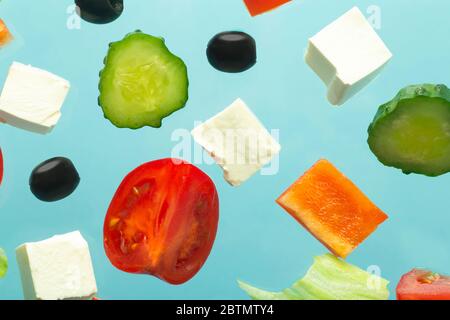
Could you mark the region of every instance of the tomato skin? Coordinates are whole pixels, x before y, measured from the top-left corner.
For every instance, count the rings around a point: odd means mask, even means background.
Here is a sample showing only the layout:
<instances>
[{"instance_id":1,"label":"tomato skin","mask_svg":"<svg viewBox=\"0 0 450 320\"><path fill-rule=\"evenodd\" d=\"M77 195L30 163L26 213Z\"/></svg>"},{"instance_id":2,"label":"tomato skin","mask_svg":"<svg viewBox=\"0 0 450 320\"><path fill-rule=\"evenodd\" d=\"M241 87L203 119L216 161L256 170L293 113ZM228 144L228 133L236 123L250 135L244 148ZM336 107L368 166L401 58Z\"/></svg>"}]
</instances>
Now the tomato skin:
<instances>
[{"instance_id":1,"label":"tomato skin","mask_svg":"<svg viewBox=\"0 0 450 320\"><path fill-rule=\"evenodd\" d=\"M217 230L219 214L219 203L217 191L211 179L198 168L184 161L169 158L150 162L140 166L126 176L113 197L106 216L104 226L104 248L109 259L116 268L126 272L153 275L171 284L181 284L191 279L201 268L206 261L212 248Z\"/></svg>"},{"instance_id":2,"label":"tomato skin","mask_svg":"<svg viewBox=\"0 0 450 320\"><path fill-rule=\"evenodd\" d=\"M244 0L245 3L252 17L266 12L274 9L278 7L291 1L292 0Z\"/></svg>"},{"instance_id":3,"label":"tomato skin","mask_svg":"<svg viewBox=\"0 0 450 320\"><path fill-rule=\"evenodd\" d=\"M397 294L397 300L450 300L450 277L437 274L427 270L415 269L402 276L396 290Z\"/></svg>"}]
</instances>

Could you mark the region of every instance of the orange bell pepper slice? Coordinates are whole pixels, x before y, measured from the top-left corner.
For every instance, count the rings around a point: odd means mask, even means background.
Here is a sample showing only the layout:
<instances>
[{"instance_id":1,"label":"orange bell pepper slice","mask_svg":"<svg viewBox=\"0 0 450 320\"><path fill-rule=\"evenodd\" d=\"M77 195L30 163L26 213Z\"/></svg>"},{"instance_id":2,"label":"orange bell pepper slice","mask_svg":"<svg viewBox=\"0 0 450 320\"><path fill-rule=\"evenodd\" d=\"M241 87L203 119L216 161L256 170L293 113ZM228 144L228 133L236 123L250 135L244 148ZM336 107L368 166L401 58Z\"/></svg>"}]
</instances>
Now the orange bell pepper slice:
<instances>
[{"instance_id":1,"label":"orange bell pepper slice","mask_svg":"<svg viewBox=\"0 0 450 320\"><path fill-rule=\"evenodd\" d=\"M0 18L0 47L1 47L7 44L13 39L12 35L4 22Z\"/></svg>"},{"instance_id":2,"label":"orange bell pepper slice","mask_svg":"<svg viewBox=\"0 0 450 320\"><path fill-rule=\"evenodd\" d=\"M356 185L346 177L327 160L320 160L277 199L277 203L281 206L306 228L336 256L345 258L361 243L383 222L389 217L367 198Z\"/></svg>"}]
</instances>

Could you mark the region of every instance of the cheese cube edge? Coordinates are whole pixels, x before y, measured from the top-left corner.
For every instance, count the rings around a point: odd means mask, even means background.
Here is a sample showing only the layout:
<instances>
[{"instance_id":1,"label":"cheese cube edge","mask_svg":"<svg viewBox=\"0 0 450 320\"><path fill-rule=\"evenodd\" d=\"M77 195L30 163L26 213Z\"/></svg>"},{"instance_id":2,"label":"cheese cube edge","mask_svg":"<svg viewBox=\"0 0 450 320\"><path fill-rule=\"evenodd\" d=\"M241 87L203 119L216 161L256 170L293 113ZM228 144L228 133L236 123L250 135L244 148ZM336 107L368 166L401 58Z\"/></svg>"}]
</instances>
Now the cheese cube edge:
<instances>
[{"instance_id":1,"label":"cheese cube edge","mask_svg":"<svg viewBox=\"0 0 450 320\"><path fill-rule=\"evenodd\" d=\"M305 61L312 70L318 75L328 88L327 99L333 105L341 105L343 104L367 85L378 75L386 64L390 61L393 56L391 52L381 38L373 28L359 8L355 6L337 19L325 27L309 39L307 49L305 55ZM351 53L351 49L358 49L358 41L371 42L369 43L364 43L364 48L369 51L368 57L363 57L364 61L359 61L360 67L354 62L359 59L345 58L344 52ZM341 37L347 37L345 40L351 43L341 44L341 52L326 47L339 45L339 40L345 39L340 37L335 34L341 32L345 28L349 29L348 23L351 25L350 32L359 36L354 38L342 35ZM344 65L348 64L356 70L345 70L350 67ZM358 28L360 34L354 30ZM343 64L340 66L334 63ZM350 47L354 44L354 48Z\"/></svg>"},{"instance_id":2,"label":"cheese cube edge","mask_svg":"<svg viewBox=\"0 0 450 320\"><path fill-rule=\"evenodd\" d=\"M54 127L62 116L60 111L66 99L71 86L69 81L46 70L35 67L15 61L10 66L0 96L0 119L10 125L24 130L36 133L43 134L49 133Z\"/></svg>"},{"instance_id":3,"label":"cheese cube edge","mask_svg":"<svg viewBox=\"0 0 450 320\"><path fill-rule=\"evenodd\" d=\"M244 101L238 97L233 103L217 114L196 127L190 132L196 142L204 148L224 171L224 179L231 185L237 187L247 180L268 163L280 152L281 147L277 141L272 137L268 131ZM234 159L238 156L234 153L230 155L229 151L217 145L218 142L214 140L212 132L216 130L225 135L223 131L230 130L239 130L241 129L255 130L258 134L258 140L260 134L266 139L267 143L263 151L267 153L263 159L254 163L242 164L230 162L230 156ZM259 150L249 150L247 143L245 153L257 152L259 157ZM241 117L237 117L238 113Z\"/></svg>"},{"instance_id":4,"label":"cheese cube edge","mask_svg":"<svg viewBox=\"0 0 450 320\"><path fill-rule=\"evenodd\" d=\"M77 299L83 300L92 298L97 293L97 287L90 253L88 244L79 231L75 231L68 233L54 236L47 239L35 242L26 242L16 248L16 258L19 268L25 300L54 300Z\"/></svg>"}]
</instances>

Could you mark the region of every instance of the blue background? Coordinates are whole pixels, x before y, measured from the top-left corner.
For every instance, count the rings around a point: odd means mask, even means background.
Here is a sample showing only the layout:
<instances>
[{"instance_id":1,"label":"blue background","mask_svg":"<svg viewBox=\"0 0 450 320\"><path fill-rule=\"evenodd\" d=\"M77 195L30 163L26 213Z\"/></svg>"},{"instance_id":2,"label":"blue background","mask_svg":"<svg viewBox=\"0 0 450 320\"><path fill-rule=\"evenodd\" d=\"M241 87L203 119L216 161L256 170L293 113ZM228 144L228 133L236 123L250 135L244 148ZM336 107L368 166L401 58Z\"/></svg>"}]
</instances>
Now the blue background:
<instances>
[{"instance_id":1,"label":"blue background","mask_svg":"<svg viewBox=\"0 0 450 320\"><path fill-rule=\"evenodd\" d=\"M8 126L0 126L0 143L5 159L5 178L0 190L0 244L10 256L10 267L7 278L0 280L0 299L22 299L22 291L13 249L24 242L42 240L54 235L79 229L89 242L99 289L99 296L105 299L234 299L247 298L235 284L238 278L267 289L276 290L286 287L304 274L315 256L327 250L273 201L296 179L318 159L324 157L330 160L360 187L391 218L349 257L348 261L364 268L378 264L384 277L391 281L392 296L400 276L414 267L422 266L450 274L450 213L448 208L450 175L432 178L415 175L407 176L378 162L368 148L366 131L379 105L391 99L405 85L427 82L449 84L449 22L450 2L446 0L379 0L375 1L323 0L296 1L265 15L251 18L241 0L128 0L123 15L113 23L101 26L82 22L80 31L66 28L70 0L5 0L0 3L0 16L11 26L20 41L0 53L0 83L5 77L10 63L14 60L46 69L70 80L72 89L63 109L63 118L51 134L44 137ZM105 256L102 245L102 224L109 203L122 178L135 167L150 160L168 157L177 142L171 141L171 133L178 128L192 129L194 121L205 120L223 109L237 97L243 98L268 128L279 128L282 147L280 171L276 176L255 176L239 188L232 188L223 180L220 168L215 165L200 165L214 180L219 191L221 206L218 236L210 258L200 273L190 282L181 286L171 286L153 277L127 274L114 269ZM144 128L136 131L116 128L104 119L97 103L98 74L109 42L118 40L134 29L165 37L169 48L186 61L190 78L190 99L186 107L165 120L161 129ZM394 59L375 81L342 107L336 109L327 103L325 87L302 60L308 38L356 4L364 12L372 4L380 6L382 17L380 35L394 54ZM233 75L218 72L209 65L205 56L206 44L214 34L227 30L243 30L252 35L258 43L258 64L248 72ZM41 203L29 192L28 177L35 165L48 158L61 155L71 158L81 174L81 185L71 197L56 203Z\"/></svg>"}]
</instances>

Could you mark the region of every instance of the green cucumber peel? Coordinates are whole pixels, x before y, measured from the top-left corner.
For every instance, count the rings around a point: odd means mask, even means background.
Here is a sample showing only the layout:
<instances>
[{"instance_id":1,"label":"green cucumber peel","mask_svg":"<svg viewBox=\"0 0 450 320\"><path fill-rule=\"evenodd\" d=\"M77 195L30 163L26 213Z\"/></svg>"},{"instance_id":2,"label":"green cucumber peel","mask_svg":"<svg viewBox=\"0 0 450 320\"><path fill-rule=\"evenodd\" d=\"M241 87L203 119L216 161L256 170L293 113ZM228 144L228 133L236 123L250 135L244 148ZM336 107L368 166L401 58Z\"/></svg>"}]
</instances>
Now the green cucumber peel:
<instances>
[{"instance_id":1,"label":"green cucumber peel","mask_svg":"<svg viewBox=\"0 0 450 320\"><path fill-rule=\"evenodd\" d=\"M110 43L108 52L104 60L104 67L100 72L98 105L102 108L105 118L118 128L138 129L147 126L158 128L162 126L162 119L187 105L189 81L186 66L182 59L172 53L167 47L163 38L151 36L138 30L128 34L121 40Z\"/></svg>"},{"instance_id":2,"label":"green cucumber peel","mask_svg":"<svg viewBox=\"0 0 450 320\"><path fill-rule=\"evenodd\" d=\"M441 175L450 171L450 89L442 84L424 84L409 86L401 90L394 99L380 106L368 130L369 137L368 142L370 148L380 162L387 166L400 169L406 174L415 173L433 177Z\"/></svg>"}]
</instances>

